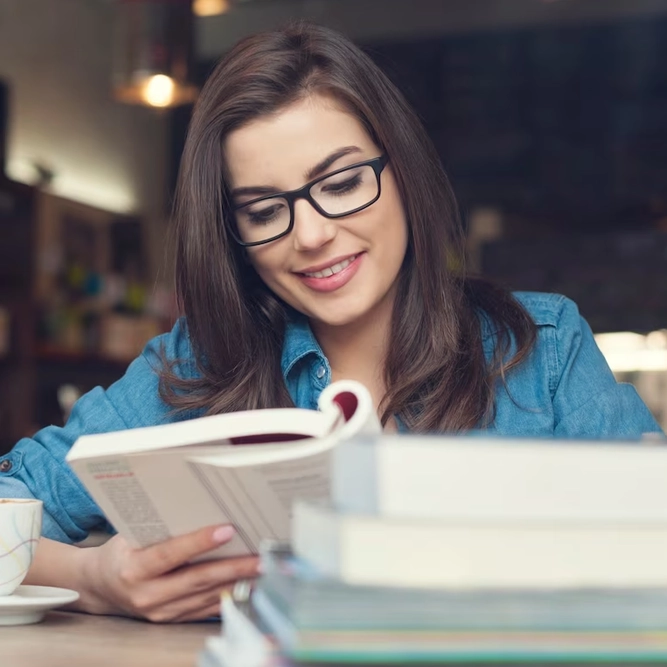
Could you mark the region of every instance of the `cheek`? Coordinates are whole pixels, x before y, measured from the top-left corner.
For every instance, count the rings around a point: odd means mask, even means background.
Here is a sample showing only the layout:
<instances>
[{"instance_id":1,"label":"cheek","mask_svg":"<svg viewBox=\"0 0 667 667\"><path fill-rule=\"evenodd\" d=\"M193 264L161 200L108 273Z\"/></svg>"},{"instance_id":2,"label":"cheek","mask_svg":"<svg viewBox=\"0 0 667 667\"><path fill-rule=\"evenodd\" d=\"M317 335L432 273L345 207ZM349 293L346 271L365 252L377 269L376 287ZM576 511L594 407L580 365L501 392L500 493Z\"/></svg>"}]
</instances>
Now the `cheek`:
<instances>
[{"instance_id":1,"label":"cheek","mask_svg":"<svg viewBox=\"0 0 667 667\"><path fill-rule=\"evenodd\" d=\"M383 215L381 232L387 244L394 246L394 252L398 254L404 255L406 251L408 242L408 225L404 214L399 202L393 203L387 207L384 217Z\"/></svg>"},{"instance_id":2,"label":"cheek","mask_svg":"<svg viewBox=\"0 0 667 667\"><path fill-rule=\"evenodd\" d=\"M380 201L384 204L380 213L383 220L383 231L391 241L399 244L400 251L404 252L406 248L408 239L408 227L403 203L394 179L390 177L383 190L383 195Z\"/></svg>"},{"instance_id":3,"label":"cheek","mask_svg":"<svg viewBox=\"0 0 667 667\"><path fill-rule=\"evenodd\" d=\"M282 264L281 255L278 248L260 248L249 249L247 253L248 262L250 263L263 281L268 284L276 281L280 269Z\"/></svg>"}]
</instances>

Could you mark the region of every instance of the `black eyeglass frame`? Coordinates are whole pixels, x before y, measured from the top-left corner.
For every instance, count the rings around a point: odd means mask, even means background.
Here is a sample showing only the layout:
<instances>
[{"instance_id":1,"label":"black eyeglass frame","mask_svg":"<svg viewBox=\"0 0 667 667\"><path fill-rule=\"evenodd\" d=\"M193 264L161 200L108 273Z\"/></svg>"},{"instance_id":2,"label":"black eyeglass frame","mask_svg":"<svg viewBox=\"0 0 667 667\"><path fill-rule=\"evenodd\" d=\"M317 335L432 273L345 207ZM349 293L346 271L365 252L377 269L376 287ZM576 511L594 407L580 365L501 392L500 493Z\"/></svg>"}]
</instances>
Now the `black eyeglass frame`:
<instances>
[{"instance_id":1,"label":"black eyeglass frame","mask_svg":"<svg viewBox=\"0 0 667 667\"><path fill-rule=\"evenodd\" d=\"M299 199L306 199L314 209L323 216L330 219L342 218L356 213L369 207L381 197L381 174L390 159L384 154L374 158L347 166L321 176L309 182L302 187L295 190L274 193L257 198L233 207L234 212L252 204L262 201L277 198L285 199L288 204L290 215L290 221L287 227L283 232L268 239L260 241L246 242L241 239L236 229L236 224L233 220L229 226L231 234L235 241L242 246L247 247L262 245L279 239L289 234L293 230L295 220L294 203ZM318 183L340 173L364 166L371 166L377 179L377 195L369 202L353 210L342 213L331 214L322 209L310 193L310 189Z\"/></svg>"}]
</instances>

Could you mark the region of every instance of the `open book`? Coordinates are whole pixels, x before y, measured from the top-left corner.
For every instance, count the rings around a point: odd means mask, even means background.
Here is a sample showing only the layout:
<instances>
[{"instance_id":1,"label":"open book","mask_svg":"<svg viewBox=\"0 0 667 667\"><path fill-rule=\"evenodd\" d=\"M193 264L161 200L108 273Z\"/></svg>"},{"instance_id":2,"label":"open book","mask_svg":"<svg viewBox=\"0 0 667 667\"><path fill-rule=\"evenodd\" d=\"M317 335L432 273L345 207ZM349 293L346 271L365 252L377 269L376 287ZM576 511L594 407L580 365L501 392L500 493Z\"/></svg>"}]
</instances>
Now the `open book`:
<instances>
[{"instance_id":1,"label":"open book","mask_svg":"<svg viewBox=\"0 0 667 667\"><path fill-rule=\"evenodd\" d=\"M317 411L297 408L264 409L209 416L187 421L115 432L81 436L72 447L66 459L113 526L135 546L146 546L208 525L232 523L238 533L231 542L208 554L207 558L258 553L261 539L289 540L292 505L295 500L323 500L329 498L331 481L331 450L338 442L358 434L379 434L381 427L368 390L356 381L340 381L332 384L321 393Z\"/></svg>"}]
</instances>

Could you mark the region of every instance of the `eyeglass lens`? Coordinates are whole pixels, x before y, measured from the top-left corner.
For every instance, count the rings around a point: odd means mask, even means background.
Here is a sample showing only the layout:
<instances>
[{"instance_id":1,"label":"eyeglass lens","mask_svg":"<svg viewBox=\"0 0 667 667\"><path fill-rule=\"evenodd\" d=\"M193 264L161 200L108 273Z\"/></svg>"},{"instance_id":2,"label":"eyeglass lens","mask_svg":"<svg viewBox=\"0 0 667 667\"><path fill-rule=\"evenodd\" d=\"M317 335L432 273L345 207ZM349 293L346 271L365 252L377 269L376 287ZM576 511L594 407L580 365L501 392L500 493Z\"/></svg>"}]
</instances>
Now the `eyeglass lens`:
<instances>
[{"instance_id":1,"label":"eyeglass lens","mask_svg":"<svg viewBox=\"0 0 667 667\"><path fill-rule=\"evenodd\" d=\"M318 181L311 186L309 194L325 214L342 216L366 205L378 196L378 179L372 165L362 165L353 167ZM257 243L278 236L289 228L291 221L291 210L288 200L282 197L272 197L241 207L235 211L235 221L240 239L246 243Z\"/></svg>"}]
</instances>

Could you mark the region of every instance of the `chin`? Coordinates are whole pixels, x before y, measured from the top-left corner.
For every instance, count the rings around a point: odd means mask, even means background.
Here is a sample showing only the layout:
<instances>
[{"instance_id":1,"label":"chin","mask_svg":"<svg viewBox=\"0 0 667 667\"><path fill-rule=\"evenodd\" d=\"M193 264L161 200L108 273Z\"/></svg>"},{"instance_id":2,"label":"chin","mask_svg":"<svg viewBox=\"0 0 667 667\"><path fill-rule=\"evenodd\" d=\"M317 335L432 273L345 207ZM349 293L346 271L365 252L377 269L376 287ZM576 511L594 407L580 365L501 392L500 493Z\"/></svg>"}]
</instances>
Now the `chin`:
<instances>
[{"instance_id":1,"label":"chin","mask_svg":"<svg viewBox=\"0 0 667 667\"><path fill-rule=\"evenodd\" d=\"M346 310L348 311L319 313L314 312L309 315L309 319L317 322L321 325L333 327L342 327L352 324L360 319L365 314L362 312L353 312Z\"/></svg>"}]
</instances>

